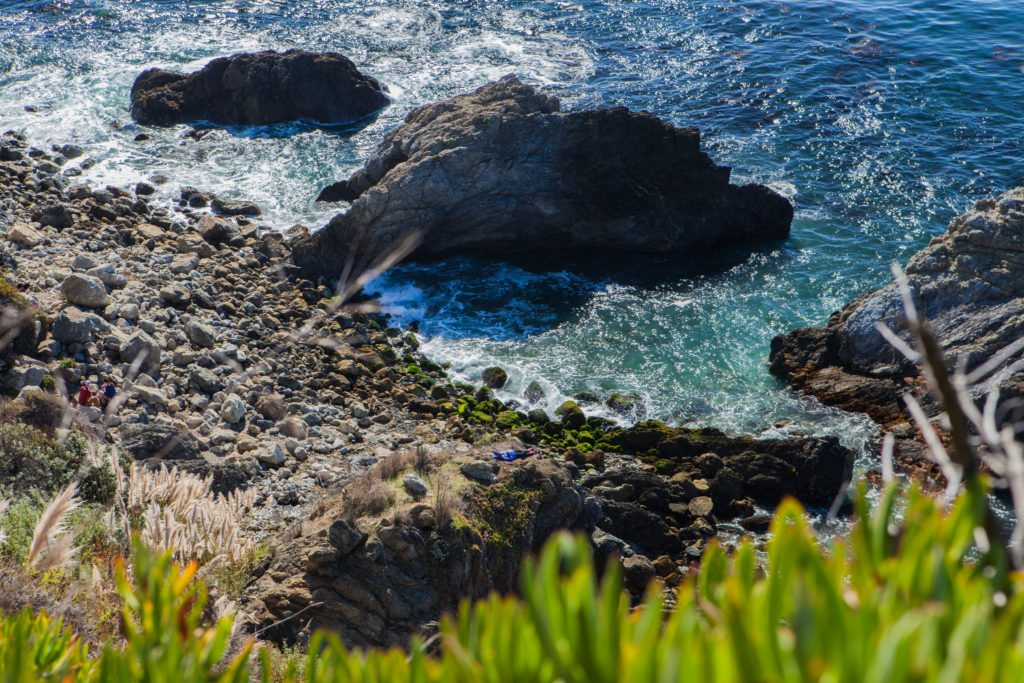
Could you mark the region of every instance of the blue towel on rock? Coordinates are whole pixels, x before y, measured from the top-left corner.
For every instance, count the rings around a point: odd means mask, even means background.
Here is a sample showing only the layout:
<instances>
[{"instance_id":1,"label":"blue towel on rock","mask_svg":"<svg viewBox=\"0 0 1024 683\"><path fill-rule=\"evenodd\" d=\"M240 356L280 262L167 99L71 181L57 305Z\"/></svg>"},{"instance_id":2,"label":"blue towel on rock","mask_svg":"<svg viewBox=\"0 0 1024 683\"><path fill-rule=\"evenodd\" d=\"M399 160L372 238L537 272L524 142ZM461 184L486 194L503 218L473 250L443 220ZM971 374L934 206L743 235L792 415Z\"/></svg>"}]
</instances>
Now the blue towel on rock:
<instances>
[{"instance_id":1,"label":"blue towel on rock","mask_svg":"<svg viewBox=\"0 0 1024 683\"><path fill-rule=\"evenodd\" d=\"M492 459L506 462L510 462L536 454L531 448L526 450L514 450L492 451Z\"/></svg>"}]
</instances>

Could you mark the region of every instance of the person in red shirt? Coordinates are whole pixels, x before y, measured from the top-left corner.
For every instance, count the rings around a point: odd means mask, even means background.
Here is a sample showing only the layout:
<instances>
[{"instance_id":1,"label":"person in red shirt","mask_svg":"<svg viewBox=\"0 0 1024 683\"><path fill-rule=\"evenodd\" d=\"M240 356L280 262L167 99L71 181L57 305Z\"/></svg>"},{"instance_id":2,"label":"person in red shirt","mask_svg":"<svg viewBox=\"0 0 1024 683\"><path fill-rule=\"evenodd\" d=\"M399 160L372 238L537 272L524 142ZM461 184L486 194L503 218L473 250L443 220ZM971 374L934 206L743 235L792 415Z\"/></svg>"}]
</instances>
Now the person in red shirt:
<instances>
[{"instance_id":1,"label":"person in red shirt","mask_svg":"<svg viewBox=\"0 0 1024 683\"><path fill-rule=\"evenodd\" d=\"M78 404L81 406L88 406L94 399L91 391L86 383L83 383L78 393Z\"/></svg>"}]
</instances>

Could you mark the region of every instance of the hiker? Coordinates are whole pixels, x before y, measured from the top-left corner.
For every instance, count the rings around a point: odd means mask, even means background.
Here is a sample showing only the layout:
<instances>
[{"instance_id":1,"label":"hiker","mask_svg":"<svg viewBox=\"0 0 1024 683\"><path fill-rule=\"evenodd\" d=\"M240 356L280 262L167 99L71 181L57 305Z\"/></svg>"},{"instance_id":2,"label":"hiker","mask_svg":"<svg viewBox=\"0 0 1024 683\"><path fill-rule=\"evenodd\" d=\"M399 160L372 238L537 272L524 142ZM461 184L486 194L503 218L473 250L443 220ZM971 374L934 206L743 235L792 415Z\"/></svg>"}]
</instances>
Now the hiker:
<instances>
[{"instance_id":1,"label":"hiker","mask_svg":"<svg viewBox=\"0 0 1024 683\"><path fill-rule=\"evenodd\" d=\"M89 406L94 399L93 395L87 383L83 382L80 387L77 398L78 405L84 407Z\"/></svg>"},{"instance_id":2,"label":"hiker","mask_svg":"<svg viewBox=\"0 0 1024 683\"><path fill-rule=\"evenodd\" d=\"M111 379L107 377L101 387L99 399L101 408L106 409L110 403L116 397L116 387Z\"/></svg>"}]
</instances>

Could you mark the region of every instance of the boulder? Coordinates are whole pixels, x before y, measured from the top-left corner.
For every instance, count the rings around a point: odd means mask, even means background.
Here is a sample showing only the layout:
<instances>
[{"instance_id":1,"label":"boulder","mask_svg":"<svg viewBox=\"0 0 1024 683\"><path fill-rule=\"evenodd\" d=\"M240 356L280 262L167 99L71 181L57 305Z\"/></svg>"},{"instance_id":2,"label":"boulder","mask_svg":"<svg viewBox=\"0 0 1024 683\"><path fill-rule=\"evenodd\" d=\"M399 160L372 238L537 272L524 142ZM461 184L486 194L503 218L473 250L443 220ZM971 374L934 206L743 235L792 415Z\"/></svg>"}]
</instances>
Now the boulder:
<instances>
[{"instance_id":1,"label":"boulder","mask_svg":"<svg viewBox=\"0 0 1024 683\"><path fill-rule=\"evenodd\" d=\"M162 352L155 340L142 330L137 330L122 345L119 353L121 361L129 364L139 362L142 370L146 372L159 369L162 356Z\"/></svg>"},{"instance_id":2,"label":"boulder","mask_svg":"<svg viewBox=\"0 0 1024 683\"><path fill-rule=\"evenodd\" d=\"M473 461L462 464L460 470L464 476L473 481L479 483L486 485L490 485L497 479L490 463L482 461Z\"/></svg>"},{"instance_id":3,"label":"boulder","mask_svg":"<svg viewBox=\"0 0 1024 683\"><path fill-rule=\"evenodd\" d=\"M59 204L49 204L43 207L38 216L39 223L44 226L51 226L60 230L69 227L74 223L73 218L66 205Z\"/></svg>"},{"instance_id":4,"label":"boulder","mask_svg":"<svg viewBox=\"0 0 1024 683\"><path fill-rule=\"evenodd\" d=\"M276 443L268 446L257 453L256 458L261 462L270 467L278 467L284 464L287 457L284 450L281 445Z\"/></svg>"},{"instance_id":5,"label":"boulder","mask_svg":"<svg viewBox=\"0 0 1024 683\"><path fill-rule=\"evenodd\" d=\"M218 197L211 200L211 208L218 214L230 216L247 216L251 217L260 216L262 212L258 205L254 203L246 201L226 200Z\"/></svg>"},{"instance_id":6,"label":"boulder","mask_svg":"<svg viewBox=\"0 0 1024 683\"><path fill-rule=\"evenodd\" d=\"M209 243L215 246L219 246L233 240L239 233L237 226L233 223L223 219L211 216L204 216L200 218L198 226L199 234Z\"/></svg>"},{"instance_id":7,"label":"boulder","mask_svg":"<svg viewBox=\"0 0 1024 683\"><path fill-rule=\"evenodd\" d=\"M222 405L220 414L222 419L229 424L234 424L240 422L244 417L247 409L245 404L240 397L235 394L230 394L224 401Z\"/></svg>"},{"instance_id":8,"label":"boulder","mask_svg":"<svg viewBox=\"0 0 1024 683\"><path fill-rule=\"evenodd\" d=\"M99 316L93 313L85 312L74 306L70 306L63 309L55 318L51 327L51 333L54 339L63 344L85 344L92 340L94 334L98 332L105 332L109 330L109 324Z\"/></svg>"},{"instance_id":9,"label":"boulder","mask_svg":"<svg viewBox=\"0 0 1024 683\"><path fill-rule=\"evenodd\" d=\"M178 308L184 308L188 306L191 301L191 293L187 287L177 284L170 284L160 289L158 293L161 300L171 306Z\"/></svg>"},{"instance_id":10,"label":"boulder","mask_svg":"<svg viewBox=\"0 0 1024 683\"><path fill-rule=\"evenodd\" d=\"M962 358L968 372L996 355L998 351L1024 336L1024 188L1019 187L999 197L978 202L971 210L953 220L946 233L937 237L908 261L905 270L918 312L929 320L951 367ZM770 371L825 403L866 414L892 430L909 420L900 396L918 382L919 369L900 355L877 331L876 324L886 325L906 341L910 340L899 324L904 309L895 283L860 296L832 315L824 327L795 330L772 340ZM1020 351L1005 358L988 380L976 388L979 395L998 385L1005 406L1021 395L1022 375L1011 367L1024 356ZM1021 419L1016 410L996 411L1007 423ZM925 397L926 410L934 409Z\"/></svg>"},{"instance_id":11,"label":"boulder","mask_svg":"<svg viewBox=\"0 0 1024 683\"><path fill-rule=\"evenodd\" d=\"M24 222L16 221L8 228L7 235L8 240L26 248L30 248L36 246L42 242L44 238L42 234Z\"/></svg>"},{"instance_id":12,"label":"boulder","mask_svg":"<svg viewBox=\"0 0 1024 683\"><path fill-rule=\"evenodd\" d=\"M349 59L338 53L315 53L294 49L281 53L270 51L242 54L214 59L200 70L187 75L160 69L147 69L136 78L131 91L131 115L139 123L164 126L194 121L207 121L219 125L262 125L301 120L330 124L354 122L369 116L385 106L389 100L379 82L361 73Z\"/></svg>"},{"instance_id":13,"label":"boulder","mask_svg":"<svg viewBox=\"0 0 1024 683\"><path fill-rule=\"evenodd\" d=\"M403 485L410 495L417 497L425 495L428 489L426 482L420 477L414 474L408 474L403 479Z\"/></svg>"},{"instance_id":14,"label":"boulder","mask_svg":"<svg viewBox=\"0 0 1024 683\"><path fill-rule=\"evenodd\" d=\"M276 421L282 420L287 414L287 407L281 394L268 394L259 397L255 405L256 411L263 417L269 420Z\"/></svg>"},{"instance_id":15,"label":"boulder","mask_svg":"<svg viewBox=\"0 0 1024 683\"><path fill-rule=\"evenodd\" d=\"M216 339L213 329L209 326L196 319L191 319L185 326L185 334L191 343L200 348L210 348L214 346Z\"/></svg>"},{"instance_id":16,"label":"boulder","mask_svg":"<svg viewBox=\"0 0 1024 683\"><path fill-rule=\"evenodd\" d=\"M417 242L410 258L428 260L459 254L506 255L517 251L599 249L653 253L686 253L718 245L737 245L758 238L781 238L787 236L794 211L788 200L761 185L730 185L730 168L716 165L701 149L698 129L678 128L650 114L619 108L561 113L559 100L509 76L468 94L413 110L400 127L388 135L363 168L333 189L334 196L353 203L348 211L335 217L324 229L294 244L295 265L311 273L336 276L350 259L358 266L366 266L411 239Z\"/></svg>"},{"instance_id":17,"label":"boulder","mask_svg":"<svg viewBox=\"0 0 1024 683\"><path fill-rule=\"evenodd\" d=\"M200 448L197 439L187 430L159 424L141 424L131 423L121 427L119 432L120 448L137 460L158 461L169 460L174 461L200 458Z\"/></svg>"},{"instance_id":18,"label":"boulder","mask_svg":"<svg viewBox=\"0 0 1024 683\"><path fill-rule=\"evenodd\" d=\"M110 297L103 282L96 277L74 273L65 278L61 285L61 292L66 301L72 304L89 308L102 308L110 304Z\"/></svg>"},{"instance_id":19,"label":"boulder","mask_svg":"<svg viewBox=\"0 0 1024 683\"><path fill-rule=\"evenodd\" d=\"M482 375L483 383L488 387L494 389L500 389L507 383L508 377L506 371L499 367L491 367L484 370Z\"/></svg>"},{"instance_id":20,"label":"boulder","mask_svg":"<svg viewBox=\"0 0 1024 683\"><path fill-rule=\"evenodd\" d=\"M39 387L48 373L47 368L39 362L29 358L21 357L16 365L5 373L3 377L3 388L12 394L16 394L26 387Z\"/></svg>"},{"instance_id":21,"label":"boulder","mask_svg":"<svg viewBox=\"0 0 1024 683\"><path fill-rule=\"evenodd\" d=\"M214 373L208 369L199 367L192 369L189 375L189 385L194 388L207 394L214 394L224 389L224 382Z\"/></svg>"},{"instance_id":22,"label":"boulder","mask_svg":"<svg viewBox=\"0 0 1024 683\"><path fill-rule=\"evenodd\" d=\"M104 264L89 269L86 274L90 276L95 277L111 288L123 288L127 283L127 277L117 272L112 264Z\"/></svg>"},{"instance_id":23,"label":"boulder","mask_svg":"<svg viewBox=\"0 0 1024 683\"><path fill-rule=\"evenodd\" d=\"M134 385L131 390L138 400L161 409L166 408L168 403L166 395L157 388L141 385Z\"/></svg>"}]
</instances>

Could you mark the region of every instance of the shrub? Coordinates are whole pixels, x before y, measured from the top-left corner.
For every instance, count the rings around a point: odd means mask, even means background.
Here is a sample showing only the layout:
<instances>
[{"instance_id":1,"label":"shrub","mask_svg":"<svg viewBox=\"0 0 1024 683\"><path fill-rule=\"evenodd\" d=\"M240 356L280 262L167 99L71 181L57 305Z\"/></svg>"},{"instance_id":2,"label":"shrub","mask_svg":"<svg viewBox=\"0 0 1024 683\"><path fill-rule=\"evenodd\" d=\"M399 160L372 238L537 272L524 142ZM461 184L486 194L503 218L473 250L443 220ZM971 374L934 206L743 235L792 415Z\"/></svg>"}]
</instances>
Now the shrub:
<instances>
[{"instance_id":1,"label":"shrub","mask_svg":"<svg viewBox=\"0 0 1024 683\"><path fill-rule=\"evenodd\" d=\"M0 529L4 538L0 546L0 557L18 563L24 563L32 539L34 526L46 504L33 496L24 496L13 501L0 518Z\"/></svg>"},{"instance_id":2,"label":"shrub","mask_svg":"<svg viewBox=\"0 0 1024 683\"><path fill-rule=\"evenodd\" d=\"M63 444L53 440L43 431L30 425L18 422L12 422L0 425L0 482L12 489L23 492L32 491L51 493L64 487L77 476L86 458L87 444L84 435L73 431Z\"/></svg>"}]
</instances>

